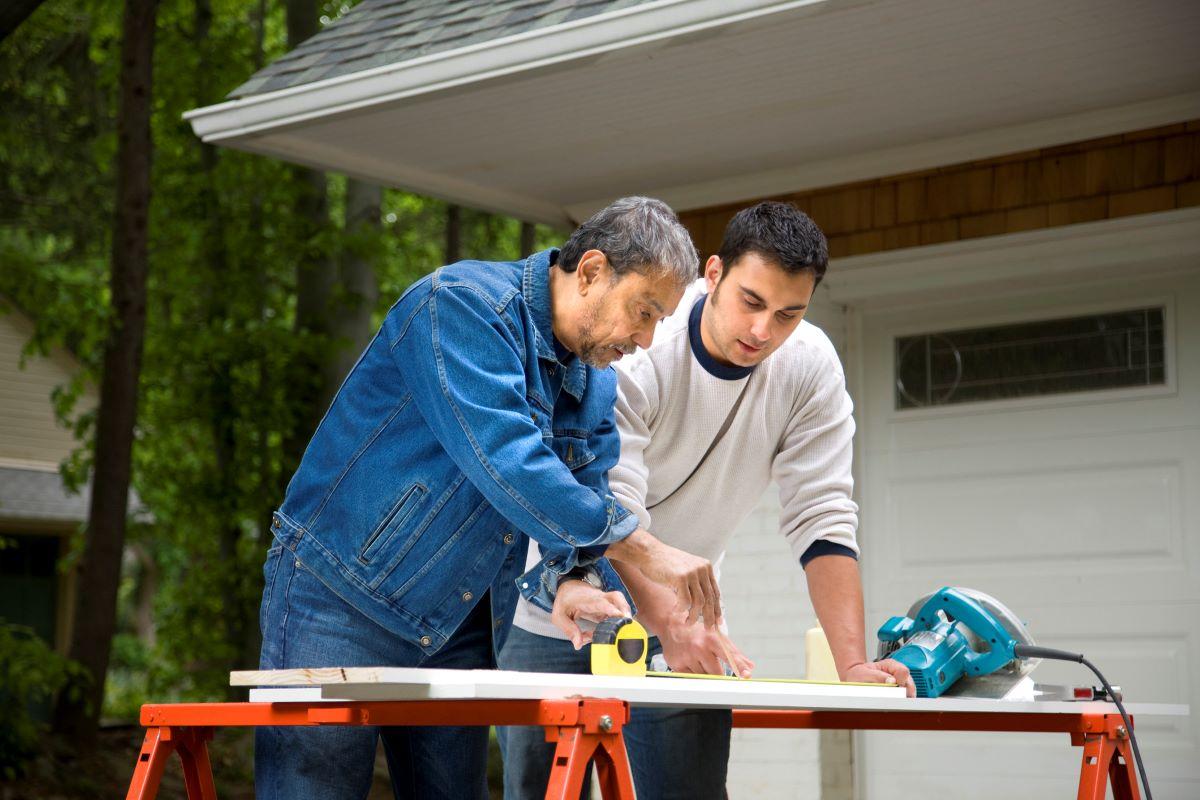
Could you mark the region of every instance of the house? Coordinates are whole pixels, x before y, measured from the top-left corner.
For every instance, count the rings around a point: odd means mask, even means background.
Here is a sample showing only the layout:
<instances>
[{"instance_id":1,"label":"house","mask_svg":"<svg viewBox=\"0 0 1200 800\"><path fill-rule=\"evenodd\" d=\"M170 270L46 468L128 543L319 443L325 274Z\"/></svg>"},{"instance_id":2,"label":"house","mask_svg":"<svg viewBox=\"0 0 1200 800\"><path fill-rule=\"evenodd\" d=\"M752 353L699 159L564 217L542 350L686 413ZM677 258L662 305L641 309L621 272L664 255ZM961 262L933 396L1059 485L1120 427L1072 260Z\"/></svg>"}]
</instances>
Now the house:
<instances>
[{"instance_id":1,"label":"house","mask_svg":"<svg viewBox=\"0 0 1200 800\"><path fill-rule=\"evenodd\" d=\"M807 210L829 234L833 263L809 317L830 333L842 356L857 411L856 465L868 631L945 583L975 587L1001 598L1024 617L1038 643L1083 651L1134 699L1200 704L1200 390L1200 5L1163 0L1136 5L1113 0L774 0L508 0L492 3L366 0L234 91L230 101L187 114L204 141L341 172L513 216L567 227L615 196L638 193L662 197L680 211L703 254L714 252L729 215L759 198L784 198ZM1063 796L1075 785L1079 752L1044 735L769 732L737 732L729 784L732 797L882 798L927 795L989 798ZM802 632L813 623L801 576L775 532L774 499L767 497L721 565L734 637L767 675L796 675L803 669ZM1139 725L1149 773L1160 797L1200 794L1200 716ZM1041 680L1088 683L1090 676L1068 666L1043 664Z\"/></svg>"},{"instance_id":2,"label":"house","mask_svg":"<svg viewBox=\"0 0 1200 800\"><path fill-rule=\"evenodd\" d=\"M79 493L68 492L57 469L78 445L72 433L57 421L51 397L55 388L69 383L80 367L68 353L57 350L44 357L22 358L23 349L33 334L33 324L24 314L0 297L0 542L0 619L29 627L60 652L65 653L69 644L74 598L74 572L60 573L57 563L67 552L72 535L86 522L90 493L86 487ZM88 390L80 400L81 408L94 407L97 402L95 390Z\"/></svg>"}]
</instances>

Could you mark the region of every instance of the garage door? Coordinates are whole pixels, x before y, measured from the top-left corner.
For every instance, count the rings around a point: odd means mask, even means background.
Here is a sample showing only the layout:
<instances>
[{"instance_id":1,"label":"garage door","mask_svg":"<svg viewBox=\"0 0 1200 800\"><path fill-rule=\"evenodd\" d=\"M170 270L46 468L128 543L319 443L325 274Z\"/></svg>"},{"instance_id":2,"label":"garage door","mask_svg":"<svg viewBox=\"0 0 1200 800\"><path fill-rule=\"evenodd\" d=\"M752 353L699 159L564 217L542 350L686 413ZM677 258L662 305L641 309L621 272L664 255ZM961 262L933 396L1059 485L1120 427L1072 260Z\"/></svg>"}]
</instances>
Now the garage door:
<instances>
[{"instance_id":1,"label":"garage door","mask_svg":"<svg viewBox=\"0 0 1200 800\"><path fill-rule=\"evenodd\" d=\"M860 313L861 366L858 405L864 562L869 628L906 609L914 599L945 584L975 587L1000 598L1027 621L1037 643L1083 652L1133 701L1187 703L1200 712L1200 364L1200 270L1144 279L1131 269L1120 277L1040 289L1036 280L1004 292L964 291L961 299ZM864 733L857 740L857 782L865 798L950 797L992 798L1073 796L1080 754L1062 734ZM1200 798L1200 716L1138 720L1138 731L1156 798ZM1091 683L1082 667L1043 663L1035 675L1041 681Z\"/></svg>"}]
</instances>

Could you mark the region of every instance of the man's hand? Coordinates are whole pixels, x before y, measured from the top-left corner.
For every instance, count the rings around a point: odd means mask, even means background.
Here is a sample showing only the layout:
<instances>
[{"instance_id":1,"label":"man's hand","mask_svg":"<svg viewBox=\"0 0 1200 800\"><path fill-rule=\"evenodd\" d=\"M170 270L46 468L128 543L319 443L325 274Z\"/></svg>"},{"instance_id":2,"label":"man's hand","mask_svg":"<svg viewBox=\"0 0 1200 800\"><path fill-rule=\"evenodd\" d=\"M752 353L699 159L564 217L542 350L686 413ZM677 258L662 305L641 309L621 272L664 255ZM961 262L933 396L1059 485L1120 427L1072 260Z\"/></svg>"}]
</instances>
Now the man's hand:
<instances>
[{"instance_id":1,"label":"man's hand","mask_svg":"<svg viewBox=\"0 0 1200 800\"><path fill-rule=\"evenodd\" d=\"M856 664L847 669L841 680L848 682L875 683L894 683L905 687L908 697L916 697L915 686L907 667L897 661L890 659L886 659L878 661Z\"/></svg>"},{"instance_id":2,"label":"man's hand","mask_svg":"<svg viewBox=\"0 0 1200 800\"><path fill-rule=\"evenodd\" d=\"M720 662L733 660L729 665L740 678L750 678L755 665L716 628L708 628L699 623L687 623L685 614L679 613L669 626L665 634L659 637L667 663L672 671L679 672L720 675L725 673Z\"/></svg>"},{"instance_id":3,"label":"man's hand","mask_svg":"<svg viewBox=\"0 0 1200 800\"><path fill-rule=\"evenodd\" d=\"M583 620L598 623L609 617L631 617L631 610L623 594L619 592L605 592L581 580L566 580L559 583L554 601L551 621L568 636L577 651L592 639L591 631L583 631L578 623Z\"/></svg>"},{"instance_id":4,"label":"man's hand","mask_svg":"<svg viewBox=\"0 0 1200 800\"><path fill-rule=\"evenodd\" d=\"M676 599L676 610L686 612L688 622L693 623L702 617L706 626L715 627L720 621L720 595L711 561L665 544L643 529L638 529L627 538L609 546L606 553L611 559L626 562L638 568L647 578L674 591Z\"/></svg>"}]
</instances>

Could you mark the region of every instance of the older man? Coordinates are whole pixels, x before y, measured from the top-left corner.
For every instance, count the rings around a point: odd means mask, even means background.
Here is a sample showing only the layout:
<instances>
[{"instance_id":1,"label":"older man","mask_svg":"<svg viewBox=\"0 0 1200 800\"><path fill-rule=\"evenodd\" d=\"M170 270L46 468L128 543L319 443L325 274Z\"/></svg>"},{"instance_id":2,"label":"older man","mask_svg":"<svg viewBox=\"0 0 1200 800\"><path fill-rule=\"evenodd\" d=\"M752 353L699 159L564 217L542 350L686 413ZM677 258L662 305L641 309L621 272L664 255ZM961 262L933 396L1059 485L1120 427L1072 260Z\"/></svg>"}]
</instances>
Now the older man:
<instances>
[{"instance_id":1,"label":"older man","mask_svg":"<svg viewBox=\"0 0 1200 800\"><path fill-rule=\"evenodd\" d=\"M604 367L650 342L655 324L674 309L697 266L696 250L672 211L659 201L637 197L619 200L584 223L563 246L513 263L462 262L439 269L404 292L347 378L311 441L272 524L275 540L265 564L261 668L379 665L488 669L508 631L518 594L550 614L568 638L585 639L575 621L629 612L621 583L602 554L623 559L670 593L691 615L715 619L718 597L710 561L666 546L645 532L609 492L606 476L620 450L614 417L615 375ZM370 787L377 732L372 728L260 728L256 742L256 783L259 798L363 798ZM396 796L423 798L485 798L486 729L381 728ZM538 563L524 568L529 539L538 545Z\"/></svg>"}]
</instances>

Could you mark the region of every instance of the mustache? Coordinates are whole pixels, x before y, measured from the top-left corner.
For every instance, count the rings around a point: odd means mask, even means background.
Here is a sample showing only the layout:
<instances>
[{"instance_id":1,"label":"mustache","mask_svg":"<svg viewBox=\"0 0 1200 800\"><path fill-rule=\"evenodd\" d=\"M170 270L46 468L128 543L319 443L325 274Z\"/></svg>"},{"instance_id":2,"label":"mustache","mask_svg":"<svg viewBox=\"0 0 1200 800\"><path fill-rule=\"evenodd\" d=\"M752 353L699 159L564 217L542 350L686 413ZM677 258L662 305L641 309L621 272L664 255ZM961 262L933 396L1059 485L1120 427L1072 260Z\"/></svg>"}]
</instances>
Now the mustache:
<instances>
[{"instance_id":1,"label":"mustache","mask_svg":"<svg viewBox=\"0 0 1200 800\"><path fill-rule=\"evenodd\" d=\"M632 343L618 344L611 345L624 355L629 355L634 353L637 349L636 344Z\"/></svg>"}]
</instances>

